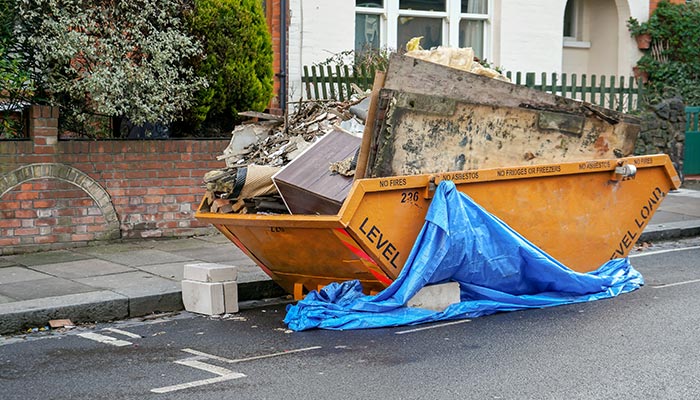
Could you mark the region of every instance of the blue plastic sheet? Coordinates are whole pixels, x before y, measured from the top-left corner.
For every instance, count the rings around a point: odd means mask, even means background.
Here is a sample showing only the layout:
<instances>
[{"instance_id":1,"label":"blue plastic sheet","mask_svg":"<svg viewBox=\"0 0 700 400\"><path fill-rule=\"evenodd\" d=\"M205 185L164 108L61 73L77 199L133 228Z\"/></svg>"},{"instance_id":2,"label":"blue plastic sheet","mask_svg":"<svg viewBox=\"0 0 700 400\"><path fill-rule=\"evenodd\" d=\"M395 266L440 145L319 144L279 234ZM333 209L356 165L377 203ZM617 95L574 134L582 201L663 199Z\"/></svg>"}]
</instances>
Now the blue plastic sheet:
<instances>
[{"instance_id":1,"label":"blue plastic sheet","mask_svg":"<svg viewBox=\"0 0 700 400\"><path fill-rule=\"evenodd\" d=\"M610 260L595 271L588 273L578 273L568 268L531 243L499 219L482 208L466 195L458 191L452 181L442 181L438 186L426 216L426 221L398 278L386 289L374 296L365 296L358 280L331 284L318 291L313 291L296 304L288 306L285 321L290 329L297 331L315 328L342 330L410 325L435 321L471 318L500 312L553 306L608 298L637 289L644 283L641 274L632 267L627 258ZM424 285L453 281L460 283L461 302L450 306L442 312L404 306Z\"/></svg>"}]
</instances>

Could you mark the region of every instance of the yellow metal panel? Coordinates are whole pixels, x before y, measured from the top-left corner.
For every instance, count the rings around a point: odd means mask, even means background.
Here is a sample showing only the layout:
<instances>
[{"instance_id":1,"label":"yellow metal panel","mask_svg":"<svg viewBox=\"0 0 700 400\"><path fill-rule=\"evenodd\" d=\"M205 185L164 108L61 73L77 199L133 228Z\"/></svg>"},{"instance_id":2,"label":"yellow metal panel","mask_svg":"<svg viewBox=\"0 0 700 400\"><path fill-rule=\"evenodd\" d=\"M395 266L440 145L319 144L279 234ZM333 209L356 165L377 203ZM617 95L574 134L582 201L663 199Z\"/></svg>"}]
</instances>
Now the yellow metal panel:
<instances>
[{"instance_id":1,"label":"yellow metal panel","mask_svg":"<svg viewBox=\"0 0 700 400\"><path fill-rule=\"evenodd\" d=\"M197 213L196 217L214 224L233 242L241 248L277 282L296 297L332 282L360 279L368 293L379 291L397 277L423 224L434 190L441 180L453 180L458 188L532 242L572 269L583 272L594 270L608 260L627 255L669 190L679 187L680 181L667 155L627 158L474 170L421 175L357 180L337 216L262 215ZM634 165L637 170L635 176L624 176L616 172L616 167Z\"/></svg>"},{"instance_id":2,"label":"yellow metal panel","mask_svg":"<svg viewBox=\"0 0 700 400\"><path fill-rule=\"evenodd\" d=\"M445 179L454 181L458 189L468 195L487 210L501 219L529 240L572 269L583 272L595 269L611 258L625 257L669 190L678 187L679 181L667 156L645 156L619 159L454 172L414 177L398 177L364 180L344 211L351 212L348 231L377 262L388 276L395 278L403 265L421 226L429 204L426 194L433 180L433 187ZM625 178L614 175L615 167L627 163L637 166L637 176Z\"/></svg>"}]
</instances>

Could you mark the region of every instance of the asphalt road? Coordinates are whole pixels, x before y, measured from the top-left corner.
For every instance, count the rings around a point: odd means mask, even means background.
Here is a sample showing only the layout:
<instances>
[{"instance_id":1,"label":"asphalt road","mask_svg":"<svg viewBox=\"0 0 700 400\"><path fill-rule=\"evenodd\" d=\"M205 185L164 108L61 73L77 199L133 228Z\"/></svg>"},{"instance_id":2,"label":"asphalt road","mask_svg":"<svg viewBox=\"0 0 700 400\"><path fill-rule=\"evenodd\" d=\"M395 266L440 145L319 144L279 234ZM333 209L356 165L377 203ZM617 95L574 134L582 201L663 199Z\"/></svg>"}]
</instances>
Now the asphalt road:
<instances>
[{"instance_id":1,"label":"asphalt road","mask_svg":"<svg viewBox=\"0 0 700 400\"><path fill-rule=\"evenodd\" d=\"M340 332L316 330L298 333L287 331L283 323L284 305L266 305L223 318L210 318L183 313L147 320L132 320L94 326L82 326L66 332L0 338L0 399L296 399L300 398L331 399L381 398L386 399L611 399L615 398L700 399L700 289L700 238L659 245L633 257L633 263L643 274L647 283L642 289L613 299L561 307L499 314L467 321L398 328Z\"/></svg>"}]
</instances>

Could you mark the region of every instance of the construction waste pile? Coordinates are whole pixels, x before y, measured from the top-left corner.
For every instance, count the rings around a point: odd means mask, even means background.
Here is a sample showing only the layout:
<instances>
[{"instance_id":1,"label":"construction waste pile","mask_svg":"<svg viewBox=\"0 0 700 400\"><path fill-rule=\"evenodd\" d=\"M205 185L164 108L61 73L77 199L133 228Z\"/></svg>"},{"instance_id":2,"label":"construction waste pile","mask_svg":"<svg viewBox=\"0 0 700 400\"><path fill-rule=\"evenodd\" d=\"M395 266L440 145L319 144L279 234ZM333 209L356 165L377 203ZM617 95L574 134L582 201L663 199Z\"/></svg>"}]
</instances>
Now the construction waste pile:
<instances>
[{"instance_id":1,"label":"construction waste pile","mask_svg":"<svg viewBox=\"0 0 700 400\"><path fill-rule=\"evenodd\" d=\"M205 174L206 193L200 211L218 213L336 215L356 179L404 176L453 171L474 171L478 169L616 158L631 155L639 127L638 121L624 114L510 83L504 76L475 62L472 50L443 48L424 50L415 45L404 55L392 55L386 73L377 73L372 93L360 93L350 102L309 101L301 103L286 121L271 116L266 121L239 125L233 132L230 144L217 159L226 161L226 168Z\"/></svg>"},{"instance_id":2,"label":"construction waste pile","mask_svg":"<svg viewBox=\"0 0 700 400\"><path fill-rule=\"evenodd\" d=\"M260 115L273 119L264 122L250 123L237 126L233 132L230 144L217 159L226 161L226 169L209 171L204 177L207 191L205 196L211 212L228 213L289 213L273 181L273 177L327 134L338 130L359 140L364 129L364 120L367 110L366 94L353 100L344 102L312 101L300 103L285 125L284 120L270 116ZM313 166L332 174L341 174L345 176L352 176L354 171L342 166L349 166L352 160L337 160L338 162L323 166Z\"/></svg>"}]
</instances>

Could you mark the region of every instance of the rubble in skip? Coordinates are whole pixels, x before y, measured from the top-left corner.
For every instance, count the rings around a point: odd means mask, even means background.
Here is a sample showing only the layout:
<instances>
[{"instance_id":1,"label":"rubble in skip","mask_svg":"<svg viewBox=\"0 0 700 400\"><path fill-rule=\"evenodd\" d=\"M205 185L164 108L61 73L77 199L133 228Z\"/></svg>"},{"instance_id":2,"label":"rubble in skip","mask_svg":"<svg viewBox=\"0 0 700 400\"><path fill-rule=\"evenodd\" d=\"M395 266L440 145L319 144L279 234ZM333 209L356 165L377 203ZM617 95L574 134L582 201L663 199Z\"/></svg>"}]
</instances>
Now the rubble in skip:
<instances>
[{"instance_id":1,"label":"rubble in skip","mask_svg":"<svg viewBox=\"0 0 700 400\"><path fill-rule=\"evenodd\" d=\"M268 213L283 214L289 211L271 178L331 131L341 130L347 135L360 136L364 128L363 120L355 114L363 115L362 100L367 96L363 95L346 102L332 101L308 101L300 102L293 113L288 116L286 123L283 118L260 113L249 113L265 120L245 123L236 127L232 133L232 138L227 148L216 159L225 161L226 168L210 171L203 177L206 186L205 201L211 212L224 213ZM327 167L334 174L353 175L348 168L350 161L338 159L328 163Z\"/></svg>"}]
</instances>

